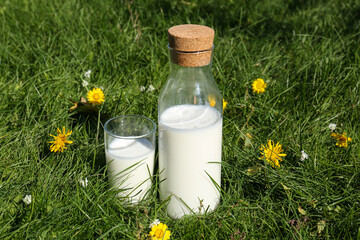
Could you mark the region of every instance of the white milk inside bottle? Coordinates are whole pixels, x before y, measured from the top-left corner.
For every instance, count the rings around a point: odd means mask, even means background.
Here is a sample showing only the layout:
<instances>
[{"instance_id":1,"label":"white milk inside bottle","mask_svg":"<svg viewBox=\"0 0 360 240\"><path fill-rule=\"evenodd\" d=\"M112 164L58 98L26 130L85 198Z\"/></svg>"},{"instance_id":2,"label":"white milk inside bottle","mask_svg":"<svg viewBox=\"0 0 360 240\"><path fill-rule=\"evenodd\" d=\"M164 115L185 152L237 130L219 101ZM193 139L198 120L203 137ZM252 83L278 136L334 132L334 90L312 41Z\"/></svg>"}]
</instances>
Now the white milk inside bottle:
<instances>
[{"instance_id":1,"label":"white milk inside bottle","mask_svg":"<svg viewBox=\"0 0 360 240\"><path fill-rule=\"evenodd\" d=\"M159 151L160 193L162 199L166 199L171 195L171 199L167 208L167 213L173 218L180 218L184 215L214 210L220 202L220 193L218 188L221 181L221 157L222 135L222 115L214 108L208 105L194 105L186 104L171 107L165 110L161 115L159 119Z\"/></svg>"}]
</instances>

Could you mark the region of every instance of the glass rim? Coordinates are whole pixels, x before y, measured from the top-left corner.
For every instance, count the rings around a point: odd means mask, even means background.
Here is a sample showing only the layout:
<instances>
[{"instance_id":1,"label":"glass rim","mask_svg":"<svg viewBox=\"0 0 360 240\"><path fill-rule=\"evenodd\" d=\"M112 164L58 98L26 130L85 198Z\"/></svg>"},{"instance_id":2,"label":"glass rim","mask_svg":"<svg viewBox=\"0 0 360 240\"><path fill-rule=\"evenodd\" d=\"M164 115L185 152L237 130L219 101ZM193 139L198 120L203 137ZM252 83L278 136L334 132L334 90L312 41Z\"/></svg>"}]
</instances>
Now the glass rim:
<instances>
[{"instance_id":1,"label":"glass rim","mask_svg":"<svg viewBox=\"0 0 360 240\"><path fill-rule=\"evenodd\" d=\"M116 138L129 139L138 139L146 137L151 135L155 133L157 127L155 122L151 119L147 117L140 115L120 115L107 120L106 123L104 125L104 130L110 135ZM141 135L135 136L120 136L110 132L107 128L107 125L112 121L120 118L124 118L126 117L137 117L145 119L151 122L153 126L153 128L149 133Z\"/></svg>"},{"instance_id":2,"label":"glass rim","mask_svg":"<svg viewBox=\"0 0 360 240\"><path fill-rule=\"evenodd\" d=\"M205 50L197 51L182 51L176 50L170 47L170 45L168 42L167 47L170 51L172 51L181 53L190 54L197 54L205 52L213 51L215 47L215 44L212 44L214 45L210 48Z\"/></svg>"}]
</instances>

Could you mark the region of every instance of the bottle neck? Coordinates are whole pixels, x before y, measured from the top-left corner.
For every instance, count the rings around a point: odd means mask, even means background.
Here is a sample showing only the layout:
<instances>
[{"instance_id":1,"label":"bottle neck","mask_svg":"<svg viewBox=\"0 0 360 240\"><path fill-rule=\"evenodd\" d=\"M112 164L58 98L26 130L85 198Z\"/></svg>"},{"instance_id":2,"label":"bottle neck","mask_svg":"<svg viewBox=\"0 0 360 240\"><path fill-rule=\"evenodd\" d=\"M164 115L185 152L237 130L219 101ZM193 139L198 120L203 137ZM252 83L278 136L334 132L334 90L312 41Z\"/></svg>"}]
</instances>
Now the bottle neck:
<instances>
[{"instance_id":1,"label":"bottle neck","mask_svg":"<svg viewBox=\"0 0 360 240\"><path fill-rule=\"evenodd\" d=\"M204 73L205 72L209 74L211 74L212 65L212 61L207 65L195 67L188 67L177 64L171 61L171 58L170 61L170 72L173 73L180 71L186 73L192 73L196 74L196 73L200 72Z\"/></svg>"},{"instance_id":2,"label":"bottle neck","mask_svg":"<svg viewBox=\"0 0 360 240\"><path fill-rule=\"evenodd\" d=\"M176 51L178 50L173 49L168 45L170 59L170 63L184 67L194 68L197 67L204 67L209 66L211 70L213 51L215 46L213 44L213 47L209 49L200 51L192 52Z\"/></svg>"},{"instance_id":3,"label":"bottle neck","mask_svg":"<svg viewBox=\"0 0 360 240\"><path fill-rule=\"evenodd\" d=\"M170 56L170 74L167 81L161 91L159 97L159 117L162 113L162 112L170 107L178 105L201 105L214 107L221 115L222 111L222 104L223 100L218 88L217 87L211 71L212 63L212 58L213 48L204 52L180 52L169 48Z\"/></svg>"}]
</instances>

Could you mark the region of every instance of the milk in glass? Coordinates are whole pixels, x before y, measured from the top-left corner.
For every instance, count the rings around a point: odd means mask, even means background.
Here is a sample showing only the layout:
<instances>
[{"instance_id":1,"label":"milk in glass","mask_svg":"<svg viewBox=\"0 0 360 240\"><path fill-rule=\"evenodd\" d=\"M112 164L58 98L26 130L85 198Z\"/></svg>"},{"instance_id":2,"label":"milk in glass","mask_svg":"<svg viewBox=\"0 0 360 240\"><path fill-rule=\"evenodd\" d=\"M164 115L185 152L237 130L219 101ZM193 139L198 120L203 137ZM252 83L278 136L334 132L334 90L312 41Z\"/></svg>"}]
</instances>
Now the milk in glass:
<instances>
[{"instance_id":1,"label":"milk in glass","mask_svg":"<svg viewBox=\"0 0 360 240\"><path fill-rule=\"evenodd\" d=\"M155 152L151 142L145 139L127 139L115 138L109 143L109 147L105 150L106 157L106 161L108 164L109 179L114 187L122 190L119 194L119 196L128 197L131 203L136 203L143 199L146 194L151 187L151 177L153 173L154 163L154 154Z\"/></svg>"}]
</instances>

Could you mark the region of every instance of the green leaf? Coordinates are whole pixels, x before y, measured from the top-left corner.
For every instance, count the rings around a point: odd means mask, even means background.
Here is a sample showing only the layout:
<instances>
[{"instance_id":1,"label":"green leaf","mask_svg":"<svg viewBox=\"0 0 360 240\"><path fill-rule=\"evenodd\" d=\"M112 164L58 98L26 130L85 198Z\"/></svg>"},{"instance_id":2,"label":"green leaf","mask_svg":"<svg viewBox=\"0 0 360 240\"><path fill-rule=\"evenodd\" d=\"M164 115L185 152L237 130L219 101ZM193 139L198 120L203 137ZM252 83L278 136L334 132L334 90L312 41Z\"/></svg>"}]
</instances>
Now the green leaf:
<instances>
[{"instance_id":1,"label":"green leaf","mask_svg":"<svg viewBox=\"0 0 360 240\"><path fill-rule=\"evenodd\" d=\"M338 213L342 212L341 211L341 207L340 206L336 206L335 211Z\"/></svg>"},{"instance_id":2,"label":"green leaf","mask_svg":"<svg viewBox=\"0 0 360 240\"><path fill-rule=\"evenodd\" d=\"M256 166L251 167L246 171L247 175L252 176L256 175L258 172L261 172L262 166L258 165L254 165Z\"/></svg>"},{"instance_id":3,"label":"green leaf","mask_svg":"<svg viewBox=\"0 0 360 240\"><path fill-rule=\"evenodd\" d=\"M8 206L8 210L11 215L15 215L16 214L18 209L16 205L14 203L10 203Z\"/></svg>"},{"instance_id":4,"label":"green leaf","mask_svg":"<svg viewBox=\"0 0 360 240\"><path fill-rule=\"evenodd\" d=\"M324 220L320 220L317 224L317 230L318 234L322 234L320 233L325 229L325 225L326 221Z\"/></svg>"},{"instance_id":5,"label":"green leaf","mask_svg":"<svg viewBox=\"0 0 360 240\"><path fill-rule=\"evenodd\" d=\"M18 203L23 199L22 195L18 195L12 200L16 203Z\"/></svg>"},{"instance_id":6,"label":"green leaf","mask_svg":"<svg viewBox=\"0 0 360 240\"><path fill-rule=\"evenodd\" d=\"M300 205L298 208L299 213L303 215L306 215L308 213L303 209L302 209Z\"/></svg>"},{"instance_id":7,"label":"green leaf","mask_svg":"<svg viewBox=\"0 0 360 240\"><path fill-rule=\"evenodd\" d=\"M250 138L246 136L245 138L244 145L246 147L251 147L252 146L252 142Z\"/></svg>"},{"instance_id":8,"label":"green leaf","mask_svg":"<svg viewBox=\"0 0 360 240\"><path fill-rule=\"evenodd\" d=\"M285 191L290 190L292 189L288 187L287 186L280 182L280 183Z\"/></svg>"}]
</instances>

